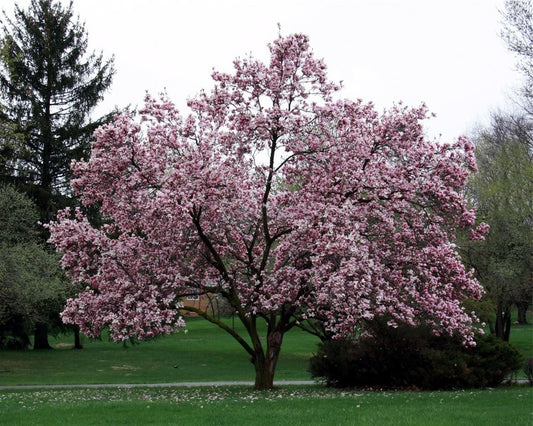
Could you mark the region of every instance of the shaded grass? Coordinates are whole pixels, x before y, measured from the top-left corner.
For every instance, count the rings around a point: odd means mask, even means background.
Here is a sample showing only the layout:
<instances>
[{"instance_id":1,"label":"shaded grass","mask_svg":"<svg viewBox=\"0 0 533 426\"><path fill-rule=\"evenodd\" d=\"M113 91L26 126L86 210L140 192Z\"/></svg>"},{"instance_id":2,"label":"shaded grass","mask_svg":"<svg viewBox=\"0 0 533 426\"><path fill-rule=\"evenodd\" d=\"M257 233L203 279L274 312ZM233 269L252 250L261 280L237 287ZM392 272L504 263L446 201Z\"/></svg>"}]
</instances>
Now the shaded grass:
<instances>
[{"instance_id":1,"label":"shaded grass","mask_svg":"<svg viewBox=\"0 0 533 426\"><path fill-rule=\"evenodd\" d=\"M521 387L451 392L394 392L372 391L343 391L313 386L301 387L288 387L268 392L253 392L247 387L193 388L87 389L0 392L0 425L47 425L64 424L89 425L93 424L134 425L156 424L205 425L233 425L237 424L262 425L436 425L518 425L531 424L533 407L532 403L533 393L531 388Z\"/></svg>"},{"instance_id":2,"label":"shaded grass","mask_svg":"<svg viewBox=\"0 0 533 426\"><path fill-rule=\"evenodd\" d=\"M533 324L527 324L525 325L513 325L511 331L510 338L510 342L514 347L520 351L524 358L533 358Z\"/></svg>"}]
</instances>

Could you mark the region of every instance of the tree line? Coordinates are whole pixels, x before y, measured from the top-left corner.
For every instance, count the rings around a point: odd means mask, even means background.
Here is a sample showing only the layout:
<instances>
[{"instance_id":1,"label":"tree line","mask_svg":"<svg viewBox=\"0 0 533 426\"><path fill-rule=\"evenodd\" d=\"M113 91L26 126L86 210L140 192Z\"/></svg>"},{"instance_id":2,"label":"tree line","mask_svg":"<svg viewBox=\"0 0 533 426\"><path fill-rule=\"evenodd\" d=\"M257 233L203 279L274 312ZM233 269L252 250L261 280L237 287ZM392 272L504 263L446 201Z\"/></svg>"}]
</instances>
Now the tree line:
<instances>
[{"instance_id":1,"label":"tree line","mask_svg":"<svg viewBox=\"0 0 533 426\"><path fill-rule=\"evenodd\" d=\"M518 323L527 323L527 312L533 300L533 114L533 9L529 0L508 0L502 13L504 25L501 34L510 49L517 57L517 66L524 76L524 82L516 97L517 109L511 113L500 112L494 113L490 127L480 131L475 136L477 160L479 171L471 177L467 188L469 197L477 210L479 218L490 225L490 231L483 242L474 244L464 243L462 252L465 263L474 268L487 293L482 304L476 307L485 313L484 317L492 332L508 342L512 324L511 313L514 307L518 312Z\"/></svg>"}]
</instances>

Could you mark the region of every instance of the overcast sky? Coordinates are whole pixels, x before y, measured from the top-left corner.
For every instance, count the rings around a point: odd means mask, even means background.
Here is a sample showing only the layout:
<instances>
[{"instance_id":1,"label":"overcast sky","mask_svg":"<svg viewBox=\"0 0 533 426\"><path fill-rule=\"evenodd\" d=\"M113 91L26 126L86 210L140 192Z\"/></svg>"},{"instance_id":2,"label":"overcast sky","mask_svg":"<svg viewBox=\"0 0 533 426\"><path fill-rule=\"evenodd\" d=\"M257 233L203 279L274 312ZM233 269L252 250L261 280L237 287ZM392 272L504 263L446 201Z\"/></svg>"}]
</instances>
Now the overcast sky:
<instances>
[{"instance_id":1,"label":"overcast sky","mask_svg":"<svg viewBox=\"0 0 533 426\"><path fill-rule=\"evenodd\" d=\"M511 98L520 84L520 76L515 70L515 59L500 39L501 19L499 12L504 6L504 0L247 0L74 0L74 10L86 24L90 50L103 51L105 56L115 55L116 74L113 85L99 109L104 112L116 106L141 105L146 89L154 95L166 89L172 100L183 110L187 98L195 96L200 90L212 88L210 75L213 68L230 72L234 57L251 53L258 58L268 60L267 44L277 38L279 22L283 35L299 32L309 35L315 55L325 60L332 80L345 82L341 97L372 101L382 110L401 100L414 107L424 101L437 116L426 125L428 135L446 141L472 132L477 125L487 123L490 113L498 109L511 109L513 104ZM27 5L29 0L0 0L1 7L11 16L14 4Z\"/></svg>"}]
</instances>

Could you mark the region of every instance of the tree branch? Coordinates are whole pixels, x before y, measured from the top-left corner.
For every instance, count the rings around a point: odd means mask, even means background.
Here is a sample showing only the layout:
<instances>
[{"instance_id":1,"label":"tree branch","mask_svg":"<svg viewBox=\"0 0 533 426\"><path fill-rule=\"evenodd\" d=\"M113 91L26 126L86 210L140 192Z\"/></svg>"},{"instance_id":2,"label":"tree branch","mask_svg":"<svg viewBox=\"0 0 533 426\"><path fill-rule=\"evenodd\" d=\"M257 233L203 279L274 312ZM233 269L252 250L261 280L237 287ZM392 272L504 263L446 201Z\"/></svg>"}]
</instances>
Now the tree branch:
<instances>
[{"instance_id":1,"label":"tree branch","mask_svg":"<svg viewBox=\"0 0 533 426\"><path fill-rule=\"evenodd\" d=\"M225 281L229 282L229 275L223 260L209 238L204 232L200 222L201 211L201 207L194 208L190 213L191 218L201 240L205 245L213 257L213 265L219 270L223 277Z\"/></svg>"}]
</instances>

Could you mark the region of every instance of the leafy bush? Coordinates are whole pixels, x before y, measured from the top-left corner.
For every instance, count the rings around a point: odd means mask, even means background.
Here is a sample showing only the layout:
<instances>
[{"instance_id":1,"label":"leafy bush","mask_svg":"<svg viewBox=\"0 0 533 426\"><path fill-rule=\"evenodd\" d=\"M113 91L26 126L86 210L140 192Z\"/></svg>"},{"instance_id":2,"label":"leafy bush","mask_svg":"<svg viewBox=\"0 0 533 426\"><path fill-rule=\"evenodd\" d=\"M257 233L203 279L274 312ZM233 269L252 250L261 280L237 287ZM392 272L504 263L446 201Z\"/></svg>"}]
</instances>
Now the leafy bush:
<instances>
[{"instance_id":1,"label":"leafy bush","mask_svg":"<svg viewBox=\"0 0 533 426\"><path fill-rule=\"evenodd\" d=\"M341 387L371 387L437 389L468 388L500 385L507 375L521 367L521 356L516 349L492 335L478 336L476 340L477 346L472 348L464 347L459 340L448 336L434 336L429 329L423 327L417 328L402 326L395 329L387 326L384 322L372 324L372 335L354 340L331 340L320 343L318 353L310 359L310 371L313 377L323 380L330 386Z\"/></svg>"}]
</instances>

